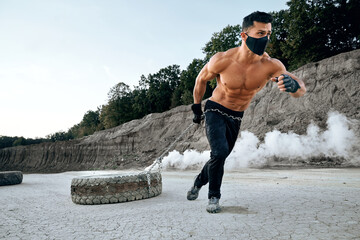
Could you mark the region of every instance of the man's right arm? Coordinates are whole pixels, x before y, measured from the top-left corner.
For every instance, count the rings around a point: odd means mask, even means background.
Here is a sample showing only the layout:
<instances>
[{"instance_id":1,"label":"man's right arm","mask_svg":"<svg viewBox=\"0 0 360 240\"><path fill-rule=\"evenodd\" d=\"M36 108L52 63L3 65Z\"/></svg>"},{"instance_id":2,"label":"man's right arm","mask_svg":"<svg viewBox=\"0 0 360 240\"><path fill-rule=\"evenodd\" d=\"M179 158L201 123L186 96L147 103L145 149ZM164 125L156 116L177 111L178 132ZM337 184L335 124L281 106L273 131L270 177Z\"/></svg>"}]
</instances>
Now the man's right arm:
<instances>
[{"instance_id":1,"label":"man's right arm","mask_svg":"<svg viewBox=\"0 0 360 240\"><path fill-rule=\"evenodd\" d=\"M206 86L207 82L215 78L220 73L221 69L221 59L222 53L216 53L210 60L203 68L197 77L194 88L193 93L194 103L191 108L194 114L193 122L199 124L200 124L203 119L204 118L203 113L201 106L201 101L204 95L206 90Z\"/></svg>"},{"instance_id":2,"label":"man's right arm","mask_svg":"<svg viewBox=\"0 0 360 240\"><path fill-rule=\"evenodd\" d=\"M221 69L221 57L222 53L216 53L210 60L202 69L196 79L196 80L193 92L194 104L200 104L206 90L206 86L207 82L215 78L220 73Z\"/></svg>"}]
</instances>

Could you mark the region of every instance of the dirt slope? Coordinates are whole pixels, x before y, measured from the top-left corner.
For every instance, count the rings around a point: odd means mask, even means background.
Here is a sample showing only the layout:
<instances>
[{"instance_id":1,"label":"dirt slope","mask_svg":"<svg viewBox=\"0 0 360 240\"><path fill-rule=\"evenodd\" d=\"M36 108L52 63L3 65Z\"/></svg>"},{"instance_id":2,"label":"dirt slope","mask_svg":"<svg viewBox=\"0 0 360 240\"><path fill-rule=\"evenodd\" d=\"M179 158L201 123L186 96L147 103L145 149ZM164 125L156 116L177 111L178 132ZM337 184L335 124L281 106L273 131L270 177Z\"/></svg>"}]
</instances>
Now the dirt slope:
<instances>
[{"instance_id":1,"label":"dirt slope","mask_svg":"<svg viewBox=\"0 0 360 240\"><path fill-rule=\"evenodd\" d=\"M149 165L162 153L191 122L192 114L189 106L181 106L163 113L150 114L142 119L132 121L111 129L98 132L90 136L80 139L66 142L46 143L37 145L13 147L0 150L0 171L11 170L17 170L27 172L60 172L72 170L141 168ZM296 99L278 91L274 83L270 82L257 95L253 100L250 107L246 110L241 129L252 132L261 139L267 132L277 129L283 132L292 131L299 134L304 134L309 123L313 122L322 128L326 127L327 114L331 110L335 110L343 114L350 119L360 119L360 86L359 82L360 64L360 49L351 52L345 53L314 63L308 64L293 72L305 81L308 92L304 97ZM187 149L208 150L208 145L203 126L195 125L175 147L179 152ZM360 128L358 122L354 127L357 136L360 136ZM336 159L337 163L342 160Z\"/></svg>"}]
</instances>

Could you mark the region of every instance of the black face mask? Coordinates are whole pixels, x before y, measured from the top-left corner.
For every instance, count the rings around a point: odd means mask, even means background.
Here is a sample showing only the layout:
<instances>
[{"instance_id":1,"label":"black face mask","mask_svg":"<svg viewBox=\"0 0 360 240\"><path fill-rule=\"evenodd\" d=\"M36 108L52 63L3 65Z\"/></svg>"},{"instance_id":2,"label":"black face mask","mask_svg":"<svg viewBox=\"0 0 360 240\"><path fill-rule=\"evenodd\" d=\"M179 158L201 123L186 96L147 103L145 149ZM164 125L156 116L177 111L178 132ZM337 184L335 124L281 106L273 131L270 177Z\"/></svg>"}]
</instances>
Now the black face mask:
<instances>
[{"instance_id":1,"label":"black face mask","mask_svg":"<svg viewBox=\"0 0 360 240\"><path fill-rule=\"evenodd\" d=\"M249 49L256 54L262 56L265 51L265 49L269 40L267 36L260 38L255 38L251 37L246 33L245 33L248 37L246 40L246 44Z\"/></svg>"}]
</instances>

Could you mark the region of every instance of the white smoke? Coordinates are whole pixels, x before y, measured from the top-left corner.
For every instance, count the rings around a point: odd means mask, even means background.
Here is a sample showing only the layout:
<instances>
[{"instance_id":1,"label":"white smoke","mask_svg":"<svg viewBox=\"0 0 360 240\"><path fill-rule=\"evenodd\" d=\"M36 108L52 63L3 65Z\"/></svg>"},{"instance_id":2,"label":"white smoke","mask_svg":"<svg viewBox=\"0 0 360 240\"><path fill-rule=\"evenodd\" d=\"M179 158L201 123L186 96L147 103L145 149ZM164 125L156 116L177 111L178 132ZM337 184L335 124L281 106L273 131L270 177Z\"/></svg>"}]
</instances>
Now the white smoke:
<instances>
[{"instance_id":1,"label":"white smoke","mask_svg":"<svg viewBox=\"0 0 360 240\"><path fill-rule=\"evenodd\" d=\"M260 143L260 141L253 133L246 131L241 131L241 137L237 140L232 152L226 160L225 167L226 170L234 170L247 167L261 167L265 165L273 159L285 159L290 162L302 161L306 161L311 158L323 157L338 158L344 159L348 165L360 166L360 154L359 145L360 141L352 129L360 124L357 120L350 121L343 115L337 112L331 112L328 114L327 127L326 131L321 131L317 125L311 124L308 126L306 135L299 135L292 132L282 133L277 130L266 133L264 141ZM187 150L182 154L176 151L170 152L168 156L164 158L162 163L164 168L189 169L197 169L202 167L210 157L210 151L205 151L201 153L193 150Z\"/></svg>"}]
</instances>

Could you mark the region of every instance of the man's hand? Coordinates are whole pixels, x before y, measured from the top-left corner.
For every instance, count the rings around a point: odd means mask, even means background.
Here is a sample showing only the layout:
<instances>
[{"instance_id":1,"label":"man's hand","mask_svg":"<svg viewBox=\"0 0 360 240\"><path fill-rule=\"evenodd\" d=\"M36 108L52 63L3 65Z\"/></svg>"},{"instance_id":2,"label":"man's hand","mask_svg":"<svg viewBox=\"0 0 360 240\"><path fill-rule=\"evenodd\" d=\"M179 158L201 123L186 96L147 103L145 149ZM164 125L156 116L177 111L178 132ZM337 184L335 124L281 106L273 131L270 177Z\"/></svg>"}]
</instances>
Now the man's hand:
<instances>
[{"instance_id":1,"label":"man's hand","mask_svg":"<svg viewBox=\"0 0 360 240\"><path fill-rule=\"evenodd\" d=\"M203 112L201 108L201 103L199 104L193 104L191 107L192 110L194 114L193 122L198 124L202 123L201 122L204 118Z\"/></svg>"},{"instance_id":2,"label":"man's hand","mask_svg":"<svg viewBox=\"0 0 360 240\"><path fill-rule=\"evenodd\" d=\"M300 86L298 82L290 76L285 74L282 74L278 77L272 78L273 81L277 82L278 87L280 91L285 92L285 91L288 92L295 93L299 88L300 90Z\"/></svg>"}]
</instances>

